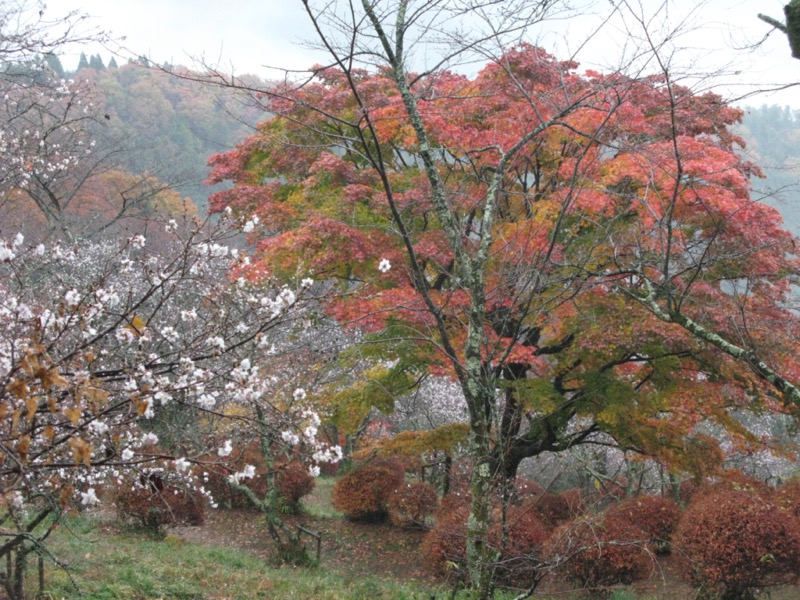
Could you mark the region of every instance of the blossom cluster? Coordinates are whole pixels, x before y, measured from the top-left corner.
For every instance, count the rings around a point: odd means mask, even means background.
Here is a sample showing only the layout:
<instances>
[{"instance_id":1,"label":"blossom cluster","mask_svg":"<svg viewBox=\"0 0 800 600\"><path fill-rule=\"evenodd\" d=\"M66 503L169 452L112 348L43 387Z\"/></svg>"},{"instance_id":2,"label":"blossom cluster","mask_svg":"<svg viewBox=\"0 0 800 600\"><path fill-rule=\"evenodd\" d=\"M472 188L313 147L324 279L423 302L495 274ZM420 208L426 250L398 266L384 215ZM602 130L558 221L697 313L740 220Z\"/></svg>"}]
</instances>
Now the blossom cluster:
<instances>
[{"instance_id":1,"label":"blossom cluster","mask_svg":"<svg viewBox=\"0 0 800 600\"><path fill-rule=\"evenodd\" d=\"M310 283L294 289L235 284L227 274L242 257L226 245L227 231L205 226L181 237L174 231L173 246L162 254L149 253L145 236L102 242L83 242L66 247L56 242L46 247L26 246L22 235L0 240L0 411L19 416L3 422L3 435L16 442L3 470L4 482L0 495L24 504L38 494L72 494L61 500L91 506L103 500L98 491L108 480L119 486L157 460L175 476L194 479L194 466L209 455L223 461L235 455L240 432L219 443L210 436L208 448L173 456L162 440L155 417L165 411L206 414L219 423L230 412L252 416L256 406L264 420L274 423L276 439L281 431L294 430L293 446L301 445L314 470L318 462L340 458L342 450L329 448L316 438L320 417L286 410L272 399L285 383L267 368L282 328L302 309ZM241 417L226 429L246 427L257 421ZM252 470L245 469L233 477L240 483L253 476ZM21 465L19 476L12 476L12 465ZM68 443L53 444L53 439L66 439ZM167 439L183 433L171 430ZM63 465L54 472L52 463Z\"/></svg>"}]
</instances>

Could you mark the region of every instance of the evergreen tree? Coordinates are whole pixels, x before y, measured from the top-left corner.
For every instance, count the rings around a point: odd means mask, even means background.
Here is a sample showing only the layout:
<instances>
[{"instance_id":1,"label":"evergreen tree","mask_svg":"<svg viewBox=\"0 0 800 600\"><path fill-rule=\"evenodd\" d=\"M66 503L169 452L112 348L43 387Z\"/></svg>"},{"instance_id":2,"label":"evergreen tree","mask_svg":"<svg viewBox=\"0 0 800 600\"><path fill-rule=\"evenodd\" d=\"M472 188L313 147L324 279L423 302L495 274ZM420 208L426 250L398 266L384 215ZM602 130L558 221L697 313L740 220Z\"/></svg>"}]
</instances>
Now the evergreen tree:
<instances>
[{"instance_id":1,"label":"evergreen tree","mask_svg":"<svg viewBox=\"0 0 800 600\"><path fill-rule=\"evenodd\" d=\"M88 60L84 52L81 52L78 65L77 67L77 71L81 71L80 70L85 68L89 68L90 65Z\"/></svg>"},{"instance_id":2,"label":"evergreen tree","mask_svg":"<svg viewBox=\"0 0 800 600\"><path fill-rule=\"evenodd\" d=\"M118 65L114 57L112 56L108 64L108 68L111 69L117 69L118 67Z\"/></svg>"},{"instance_id":3,"label":"evergreen tree","mask_svg":"<svg viewBox=\"0 0 800 600\"><path fill-rule=\"evenodd\" d=\"M58 57L54 54L46 54L44 57L44 61L57 77L62 78L66 77L65 71L61 62Z\"/></svg>"},{"instance_id":4,"label":"evergreen tree","mask_svg":"<svg viewBox=\"0 0 800 600\"><path fill-rule=\"evenodd\" d=\"M102 71L106 68L100 55L92 55L89 62L89 66L93 69L97 71Z\"/></svg>"}]
</instances>

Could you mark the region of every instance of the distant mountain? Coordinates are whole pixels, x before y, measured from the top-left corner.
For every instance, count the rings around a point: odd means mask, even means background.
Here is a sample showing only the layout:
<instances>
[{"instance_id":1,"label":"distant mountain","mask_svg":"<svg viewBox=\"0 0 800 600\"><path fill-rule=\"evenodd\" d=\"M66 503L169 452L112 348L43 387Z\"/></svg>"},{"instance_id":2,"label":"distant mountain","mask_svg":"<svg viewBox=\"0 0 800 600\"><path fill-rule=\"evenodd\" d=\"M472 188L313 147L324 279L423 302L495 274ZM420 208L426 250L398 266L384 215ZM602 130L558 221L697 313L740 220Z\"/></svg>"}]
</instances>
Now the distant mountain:
<instances>
[{"instance_id":1,"label":"distant mountain","mask_svg":"<svg viewBox=\"0 0 800 600\"><path fill-rule=\"evenodd\" d=\"M760 166L766 175L766 179L754 179L753 184L757 194L764 197L764 201L780 210L788 228L800 237L800 111L774 105L770 106L765 105L758 108L746 107L743 122L738 131L747 142L745 153L748 159Z\"/></svg>"},{"instance_id":2,"label":"distant mountain","mask_svg":"<svg viewBox=\"0 0 800 600\"><path fill-rule=\"evenodd\" d=\"M92 81L99 97L95 101L102 103L104 116L97 131L106 143L120 149L115 159L121 167L132 173L153 175L170 184L182 195L190 197L201 210L205 208L208 196L214 190L202 184L207 174L206 162L210 155L230 148L251 133L254 125L265 118L265 113L243 97L231 91L191 80L200 75L180 66L169 69L186 77L176 77L159 68L153 68L145 61L133 62L117 67L115 62L106 68L99 56L92 56L80 70L65 76ZM267 85L263 81L251 76L247 81L254 87Z\"/></svg>"}]
</instances>

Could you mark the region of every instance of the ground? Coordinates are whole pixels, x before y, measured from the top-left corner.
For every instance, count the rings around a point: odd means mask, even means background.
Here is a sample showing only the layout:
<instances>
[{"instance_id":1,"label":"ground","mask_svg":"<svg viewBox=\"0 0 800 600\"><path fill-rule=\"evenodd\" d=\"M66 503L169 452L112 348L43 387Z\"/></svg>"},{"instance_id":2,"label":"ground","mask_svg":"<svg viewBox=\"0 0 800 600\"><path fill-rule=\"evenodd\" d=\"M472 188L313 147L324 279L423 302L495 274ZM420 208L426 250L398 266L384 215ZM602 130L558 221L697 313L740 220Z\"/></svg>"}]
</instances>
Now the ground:
<instances>
[{"instance_id":1,"label":"ground","mask_svg":"<svg viewBox=\"0 0 800 600\"><path fill-rule=\"evenodd\" d=\"M111 510L83 515L57 533L53 541L54 553L67 561L70 571L48 568L45 598L87 598L101 600L181 598L185 600L249 600L253 598L335 600L422 600L451 598L448 586L426 570L425 561L419 550L425 532L394 528L387 524L355 523L340 517L329 504L333 481L322 479L300 515L287 515L285 520L295 526L300 524L323 535L320 568L308 569L278 566L264 526L263 516L253 510L223 509L208 512L204 525L169 528L164 538L155 539L121 524ZM679 578L675 558L667 556L654 560L654 574L648 582L617 590L609 597L613 600L695 600L698 594ZM575 600L589 597L574 591L569 583L552 577L544 582L534 598L541 600ZM772 600L794 600L800 597L800 588L783 586L760 596ZM316 553L316 541L307 537L309 552ZM76 592L75 583L81 588L82 597ZM35 585L33 572L29 589Z\"/></svg>"},{"instance_id":2,"label":"ground","mask_svg":"<svg viewBox=\"0 0 800 600\"><path fill-rule=\"evenodd\" d=\"M330 505L330 489L334 480L320 479L314 493L304 501L304 511L302 515L286 517L294 526L299 524L322 535L321 567L345 577L374 577L401 582L416 581L429 586L443 583L426 569L425 560L418 549L425 534L421 531L398 529L387 524L350 522L336 513ZM245 549L264 558L270 558L272 550L260 515L252 510L229 510L210 511L204 527L179 527L172 533L190 542ZM626 599L695 600L698 593L680 578L678 566L673 556L654 557L653 574L650 579L620 591L614 598ZM563 598L571 596L572 588L567 582L547 578L539 590L544 597ZM766 596L773 600L793 600L800 597L800 588L773 588ZM315 541L309 537L306 544L310 552L316 552Z\"/></svg>"}]
</instances>

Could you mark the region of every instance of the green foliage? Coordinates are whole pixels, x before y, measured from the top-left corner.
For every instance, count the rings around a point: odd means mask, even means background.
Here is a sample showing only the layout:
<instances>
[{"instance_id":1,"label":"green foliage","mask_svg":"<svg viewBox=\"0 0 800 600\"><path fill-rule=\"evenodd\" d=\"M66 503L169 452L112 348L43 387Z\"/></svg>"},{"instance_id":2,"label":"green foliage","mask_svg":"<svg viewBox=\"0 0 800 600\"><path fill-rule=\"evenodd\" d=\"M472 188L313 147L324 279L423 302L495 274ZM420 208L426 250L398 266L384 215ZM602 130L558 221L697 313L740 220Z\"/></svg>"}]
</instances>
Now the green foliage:
<instances>
[{"instance_id":1,"label":"green foliage","mask_svg":"<svg viewBox=\"0 0 800 600\"><path fill-rule=\"evenodd\" d=\"M112 57L106 69L100 56L95 54L88 59L83 52L77 71L83 70L81 77L91 79L101 96L102 112L108 116L95 131L98 140L106 140L113 146L123 148L114 155L124 170L137 174L158 173L159 179L173 183L180 195L190 197L197 206L204 207L213 188L200 185L207 173L206 166L208 156L224 147L230 147L250 131L250 127L265 116L260 109L244 106L233 98L235 94L190 81L196 74L180 67L175 68L178 78L155 68L145 68L139 63L130 63L119 66ZM262 83L252 78L248 81L256 85Z\"/></svg>"},{"instance_id":2,"label":"green foliage","mask_svg":"<svg viewBox=\"0 0 800 600\"><path fill-rule=\"evenodd\" d=\"M419 457L441 451L452 453L458 446L466 441L469 433L469 426L464 423L450 423L434 429L414 431L404 431L399 433L391 439L381 442L377 452L381 454L398 454L406 456ZM368 448L365 452L371 452L372 448Z\"/></svg>"},{"instance_id":3,"label":"green foliage","mask_svg":"<svg viewBox=\"0 0 800 600\"><path fill-rule=\"evenodd\" d=\"M526 379L515 380L505 384L514 388L516 396L526 409L532 410L538 412L550 412L555 410L565 399L563 395L557 391L552 381L548 379L540 378Z\"/></svg>"}]
</instances>

